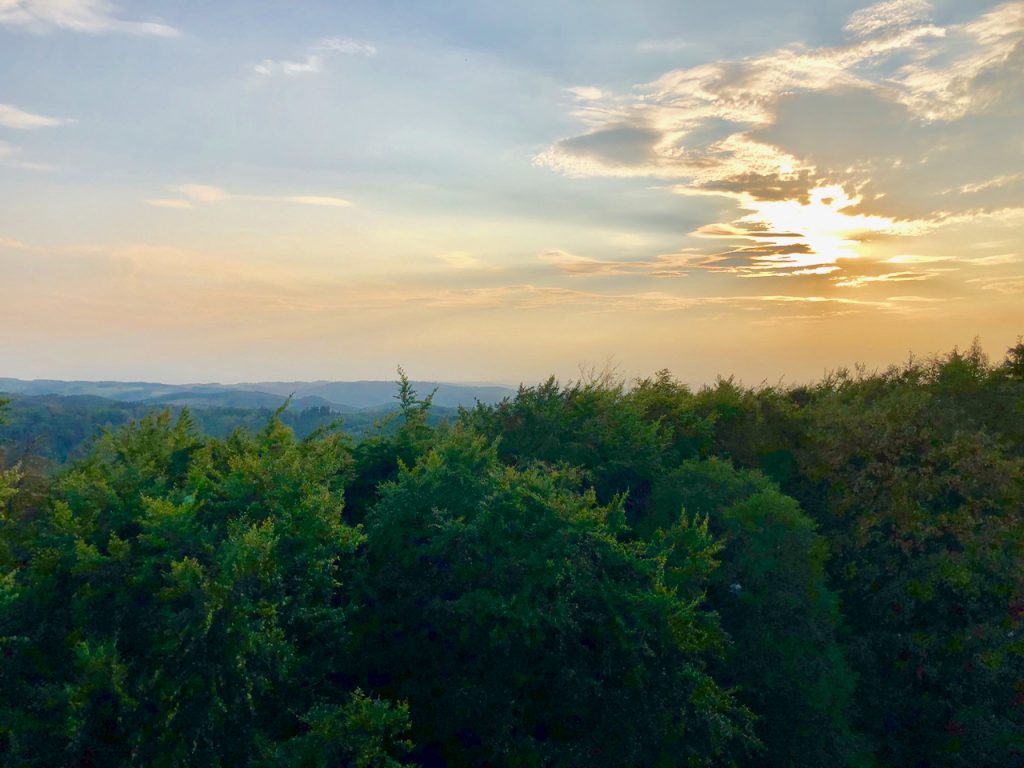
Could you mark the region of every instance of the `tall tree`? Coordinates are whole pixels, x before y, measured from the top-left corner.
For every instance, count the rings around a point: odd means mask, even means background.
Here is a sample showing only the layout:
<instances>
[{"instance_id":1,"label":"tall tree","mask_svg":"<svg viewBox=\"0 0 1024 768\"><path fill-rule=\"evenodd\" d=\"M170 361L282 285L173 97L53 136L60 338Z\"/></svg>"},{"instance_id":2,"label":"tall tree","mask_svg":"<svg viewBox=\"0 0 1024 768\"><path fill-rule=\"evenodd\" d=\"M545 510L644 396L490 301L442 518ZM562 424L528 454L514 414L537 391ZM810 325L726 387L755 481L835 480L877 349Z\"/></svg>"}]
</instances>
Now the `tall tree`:
<instances>
[{"instance_id":1,"label":"tall tree","mask_svg":"<svg viewBox=\"0 0 1024 768\"><path fill-rule=\"evenodd\" d=\"M699 598L710 569L713 543L702 528L691 528L674 539L675 557L691 565L687 578L668 584L665 574L668 545L657 548L621 540L624 522L621 500L600 506L593 493L575 493L578 478L538 467L518 469L501 466L494 446L458 429L387 486L366 522L368 622L361 627L360 656L368 663L367 678L385 696L409 701L415 740L425 749L419 754L426 764L469 765L653 766L726 765L734 751L750 743L745 712L709 676L704 665L717 646L715 620L701 609Z\"/></svg>"}]
</instances>

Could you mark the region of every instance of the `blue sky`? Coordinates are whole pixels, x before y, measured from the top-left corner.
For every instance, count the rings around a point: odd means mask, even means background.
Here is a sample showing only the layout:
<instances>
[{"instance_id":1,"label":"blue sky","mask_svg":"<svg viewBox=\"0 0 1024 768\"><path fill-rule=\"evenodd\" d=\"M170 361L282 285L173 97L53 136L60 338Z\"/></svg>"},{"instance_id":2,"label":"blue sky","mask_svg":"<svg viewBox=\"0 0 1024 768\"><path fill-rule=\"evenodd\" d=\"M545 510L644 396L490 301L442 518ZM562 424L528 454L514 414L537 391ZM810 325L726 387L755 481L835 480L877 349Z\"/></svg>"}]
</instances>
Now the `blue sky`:
<instances>
[{"instance_id":1,"label":"blue sky","mask_svg":"<svg viewBox=\"0 0 1024 768\"><path fill-rule=\"evenodd\" d=\"M0 358L12 376L205 380L389 377L399 362L418 378L517 381L613 362L628 376L668 367L688 382L734 372L747 380L804 379L859 360L875 366L969 342L976 334L996 354L1024 331L1024 2L737 2L527 3L103 2L99 0L0 0Z\"/></svg>"}]
</instances>

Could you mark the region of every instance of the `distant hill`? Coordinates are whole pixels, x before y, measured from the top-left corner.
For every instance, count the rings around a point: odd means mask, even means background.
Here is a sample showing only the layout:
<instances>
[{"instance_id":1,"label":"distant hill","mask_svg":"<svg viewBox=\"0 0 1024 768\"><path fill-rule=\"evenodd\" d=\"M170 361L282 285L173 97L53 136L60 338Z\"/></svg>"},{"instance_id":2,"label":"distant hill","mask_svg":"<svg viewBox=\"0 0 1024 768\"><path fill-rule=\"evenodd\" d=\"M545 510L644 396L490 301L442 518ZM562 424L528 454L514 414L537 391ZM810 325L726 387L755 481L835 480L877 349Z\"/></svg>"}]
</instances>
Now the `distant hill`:
<instances>
[{"instance_id":1,"label":"distant hill","mask_svg":"<svg viewBox=\"0 0 1024 768\"><path fill-rule=\"evenodd\" d=\"M154 406L187 406L191 408L202 408L219 407L249 409L277 409L287 398L287 394L282 395L259 391L243 391L232 389L209 391L186 389L148 398L138 402ZM325 407L335 412L343 412L357 410L350 407L330 402L322 398L313 396L292 397L289 408L297 410Z\"/></svg>"},{"instance_id":2,"label":"distant hill","mask_svg":"<svg viewBox=\"0 0 1024 768\"><path fill-rule=\"evenodd\" d=\"M362 408L376 408L393 404L397 389L395 381L362 381L268 382L231 385L235 390L259 391L282 395L293 394L297 397L318 397L334 405ZM446 407L471 406L478 400L485 403L492 404L516 393L514 389L493 385L473 385L423 381L411 381L413 387L422 397L437 388L433 403L438 406Z\"/></svg>"},{"instance_id":3,"label":"distant hill","mask_svg":"<svg viewBox=\"0 0 1024 768\"><path fill-rule=\"evenodd\" d=\"M145 403L153 406L168 405L187 405L191 407L276 408L289 396L293 396L292 407L298 409L327 406L340 413L369 409L376 410L394 406L397 387L394 381L365 381L265 382L224 385L213 383L177 385L147 382L31 380L0 378L0 393L23 395L95 396L126 403ZM413 380L412 385L422 397L436 389L433 404L444 408L471 407L477 400L491 404L515 393L511 388L492 385L471 385Z\"/></svg>"},{"instance_id":4,"label":"distant hill","mask_svg":"<svg viewBox=\"0 0 1024 768\"><path fill-rule=\"evenodd\" d=\"M284 401L284 397L265 393L228 391L204 398L184 388L178 395L164 395L144 401L127 402L91 395L18 394L8 393L11 401L7 410L5 423L0 424L0 468L35 456L56 467L83 456L93 439L105 430L115 429L154 412L169 410L175 418L186 404L191 410L195 426L200 432L217 437L225 437L237 429L256 431L263 428L273 413ZM319 398L294 399L280 419L301 438L316 430L340 422L340 429L357 441L381 428L388 432L398 424L394 421L387 422L388 417L397 411L398 404L393 402L383 407L345 410L321 404ZM456 418L456 410L436 405L430 411L428 422L433 424ZM253 395L248 406L226 406L216 402L219 394L230 395Z\"/></svg>"}]
</instances>

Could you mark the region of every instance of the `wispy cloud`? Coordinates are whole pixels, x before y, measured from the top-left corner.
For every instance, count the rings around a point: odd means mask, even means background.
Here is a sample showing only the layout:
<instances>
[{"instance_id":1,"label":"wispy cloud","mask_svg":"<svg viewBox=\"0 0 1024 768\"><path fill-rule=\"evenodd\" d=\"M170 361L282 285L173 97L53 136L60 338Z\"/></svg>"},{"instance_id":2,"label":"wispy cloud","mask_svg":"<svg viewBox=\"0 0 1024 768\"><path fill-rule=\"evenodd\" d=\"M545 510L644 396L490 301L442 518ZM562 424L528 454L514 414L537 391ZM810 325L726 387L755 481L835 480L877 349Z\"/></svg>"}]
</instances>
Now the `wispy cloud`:
<instances>
[{"instance_id":1,"label":"wispy cloud","mask_svg":"<svg viewBox=\"0 0 1024 768\"><path fill-rule=\"evenodd\" d=\"M1018 255L1013 253L1005 253L1003 254L997 254L985 257L980 257L968 259L967 262L974 265L983 266L1001 266L1016 263L1019 259Z\"/></svg>"},{"instance_id":2,"label":"wispy cloud","mask_svg":"<svg viewBox=\"0 0 1024 768\"><path fill-rule=\"evenodd\" d=\"M688 273L679 267L687 265L685 259L675 255L660 256L652 260L601 260L577 255L563 250L553 249L538 254L539 259L553 266L563 274L572 277L602 277L632 275L641 275L658 278L685 277Z\"/></svg>"},{"instance_id":3,"label":"wispy cloud","mask_svg":"<svg viewBox=\"0 0 1024 768\"><path fill-rule=\"evenodd\" d=\"M843 30L859 37L876 34L880 32L906 27L928 18L932 9L928 0L889 0L852 13Z\"/></svg>"},{"instance_id":4,"label":"wispy cloud","mask_svg":"<svg viewBox=\"0 0 1024 768\"><path fill-rule=\"evenodd\" d=\"M591 128L587 133L557 143L537 156L537 162L574 175L643 175L693 179L697 185L736 178L741 173L767 173L782 177L819 169L761 136L757 129L775 124L781 111L796 93L877 93L910 112L905 118L953 120L972 108L985 109L994 94L968 96L980 76L1018 67L1010 58L1024 37L1024 2L1008 3L968 24L945 29L925 22L928 4L913 0L893 0L854 14L847 28L856 33L854 41L840 46L810 49L798 44L740 61L719 61L670 72L628 94L609 93L591 86L569 89L588 103L575 114ZM890 71L880 68L888 59L910 56L910 62ZM1008 95L1011 83L992 82L991 86Z\"/></svg>"},{"instance_id":5,"label":"wispy cloud","mask_svg":"<svg viewBox=\"0 0 1024 768\"><path fill-rule=\"evenodd\" d=\"M1014 173L1010 174L1004 174L978 182L963 185L958 189L962 193L975 193L998 187L1002 187L1019 182L1024 181L1024 173Z\"/></svg>"},{"instance_id":6,"label":"wispy cloud","mask_svg":"<svg viewBox=\"0 0 1024 768\"><path fill-rule=\"evenodd\" d=\"M230 195L224 190L215 186L199 184L185 184L179 186L177 190L191 200L200 203L211 203L218 202L229 199Z\"/></svg>"},{"instance_id":7,"label":"wispy cloud","mask_svg":"<svg viewBox=\"0 0 1024 768\"><path fill-rule=\"evenodd\" d=\"M1017 209L1024 190L1024 175L1014 171L1024 119L1019 94L1024 91L1024 1L1007 2L958 25L940 26L931 21L931 5L923 0L889 0L855 12L844 25L845 42L815 49L798 43L745 59L713 61L673 71L624 93L590 85L568 89L574 98L573 114L585 129L537 153L534 162L573 177L652 177L670 180L676 194L725 197L739 209L734 219L703 226L688 234L731 242L731 249L693 256L687 266L751 277L817 275L855 269L863 244L889 238L917 237ZM565 261L559 268L579 274L607 273L609 268Z\"/></svg>"},{"instance_id":8,"label":"wispy cloud","mask_svg":"<svg viewBox=\"0 0 1024 768\"><path fill-rule=\"evenodd\" d=\"M1024 275L1016 274L1007 276L974 278L966 282L974 284L983 290L996 292L1002 294L1013 294L1024 293Z\"/></svg>"},{"instance_id":9,"label":"wispy cloud","mask_svg":"<svg viewBox=\"0 0 1024 768\"><path fill-rule=\"evenodd\" d=\"M101 0L0 0L0 24L24 28L33 31L46 31L52 29L62 29L89 34L119 33L144 36L172 37L179 36L179 30L159 21L138 21L126 20L114 15L112 3Z\"/></svg>"},{"instance_id":10,"label":"wispy cloud","mask_svg":"<svg viewBox=\"0 0 1024 768\"><path fill-rule=\"evenodd\" d=\"M904 313L917 310L909 305L928 302L927 298L912 296L900 296L874 300L843 297L811 295L682 296L662 291L647 291L623 293L588 291L525 284L515 285L446 290L419 293L414 290L403 294L402 301L437 308L519 309L572 308L599 312L614 311L657 313L690 311L705 308L719 307L753 311L794 309L805 312L812 308L825 312L835 309Z\"/></svg>"},{"instance_id":11,"label":"wispy cloud","mask_svg":"<svg viewBox=\"0 0 1024 768\"><path fill-rule=\"evenodd\" d=\"M330 196L310 195L296 195L294 196L286 196L278 198L268 198L272 200L278 200L302 205L340 208L349 207L353 204L345 199Z\"/></svg>"},{"instance_id":12,"label":"wispy cloud","mask_svg":"<svg viewBox=\"0 0 1024 768\"><path fill-rule=\"evenodd\" d=\"M54 170L54 166L49 164L36 162L24 159L23 151L22 147L0 140L0 165L17 168L25 170L45 172Z\"/></svg>"},{"instance_id":13,"label":"wispy cloud","mask_svg":"<svg viewBox=\"0 0 1024 768\"><path fill-rule=\"evenodd\" d=\"M35 114L22 110L12 105L0 103L0 125L10 128L21 130L31 130L40 128L56 126L70 121L63 119Z\"/></svg>"},{"instance_id":14,"label":"wispy cloud","mask_svg":"<svg viewBox=\"0 0 1024 768\"><path fill-rule=\"evenodd\" d=\"M454 251L437 254L437 258L449 267L460 270L477 269L482 266L481 260L470 253L465 251Z\"/></svg>"},{"instance_id":15,"label":"wispy cloud","mask_svg":"<svg viewBox=\"0 0 1024 768\"><path fill-rule=\"evenodd\" d=\"M926 264L938 262L948 261L952 258L948 256L908 254L892 256L884 261L887 263L896 264Z\"/></svg>"},{"instance_id":16,"label":"wispy cloud","mask_svg":"<svg viewBox=\"0 0 1024 768\"><path fill-rule=\"evenodd\" d=\"M148 205L156 207L175 209L188 209L192 208L191 202L186 199L162 198L151 198L144 201Z\"/></svg>"},{"instance_id":17,"label":"wispy cloud","mask_svg":"<svg viewBox=\"0 0 1024 768\"><path fill-rule=\"evenodd\" d=\"M227 201L249 201L285 203L318 207L346 208L352 205L351 201L339 197L319 195L288 195L276 196L233 193L219 187L205 184L189 183L171 188L182 196L177 198L150 198L143 201L147 204L156 207L178 209L191 209L195 204L202 205L216 204Z\"/></svg>"},{"instance_id":18,"label":"wispy cloud","mask_svg":"<svg viewBox=\"0 0 1024 768\"><path fill-rule=\"evenodd\" d=\"M1008 280L1000 282L994 282L981 286L986 290L991 290L1005 294L1019 294L1024 293L1024 279L1018 279L1016 280Z\"/></svg>"},{"instance_id":19,"label":"wispy cloud","mask_svg":"<svg viewBox=\"0 0 1024 768\"><path fill-rule=\"evenodd\" d=\"M926 280L934 275L930 273L896 272L876 275L867 275L857 276L839 280L834 283L838 287L853 287L857 288L865 286L872 283L889 282L913 282Z\"/></svg>"},{"instance_id":20,"label":"wispy cloud","mask_svg":"<svg viewBox=\"0 0 1024 768\"><path fill-rule=\"evenodd\" d=\"M250 69L259 75L270 76L278 75L293 76L322 72L327 60L332 54L373 57L377 52L376 46L366 42L344 37L331 37L321 39L309 47L305 53L296 59L265 59L258 63L251 65Z\"/></svg>"}]
</instances>

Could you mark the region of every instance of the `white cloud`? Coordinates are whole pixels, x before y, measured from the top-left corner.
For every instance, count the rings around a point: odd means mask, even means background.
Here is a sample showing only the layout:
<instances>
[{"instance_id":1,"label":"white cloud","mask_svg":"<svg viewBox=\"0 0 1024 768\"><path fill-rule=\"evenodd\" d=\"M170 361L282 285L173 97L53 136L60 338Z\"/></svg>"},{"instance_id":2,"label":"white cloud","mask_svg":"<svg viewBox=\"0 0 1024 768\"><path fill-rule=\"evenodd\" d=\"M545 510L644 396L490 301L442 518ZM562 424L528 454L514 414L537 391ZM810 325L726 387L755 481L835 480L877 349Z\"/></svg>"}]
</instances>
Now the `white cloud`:
<instances>
[{"instance_id":1,"label":"white cloud","mask_svg":"<svg viewBox=\"0 0 1024 768\"><path fill-rule=\"evenodd\" d=\"M295 196L286 196L278 199L287 202L304 205L328 207L349 207L353 204L349 201L341 198L327 196L307 195L299 195Z\"/></svg>"},{"instance_id":2,"label":"white cloud","mask_svg":"<svg viewBox=\"0 0 1024 768\"><path fill-rule=\"evenodd\" d=\"M905 27L928 18L932 5L926 0L888 0L860 10L850 16L844 30L856 36L867 36L901 27Z\"/></svg>"},{"instance_id":3,"label":"white cloud","mask_svg":"<svg viewBox=\"0 0 1024 768\"><path fill-rule=\"evenodd\" d=\"M583 101L592 101L600 99L605 95L601 89L591 86L577 86L565 89L570 93L578 100Z\"/></svg>"},{"instance_id":4,"label":"white cloud","mask_svg":"<svg viewBox=\"0 0 1024 768\"><path fill-rule=\"evenodd\" d=\"M652 177L673 180L672 192L694 196L720 196L732 201L738 210L733 219L700 227L690 235L727 240L731 248L692 256L672 268L695 268L747 277L843 274L839 282L856 277L868 262L857 260L872 243L1004 219L1019 207L1023 179L1017 161L1024 122L1024 1L1004 3L961 24L938 26L929 20L931 5L923 0L889 0L854 13L846 24L847 41L816 48L797 43L745 59L713 61L671 71L652 81L620 92L589 85L567 89L576 98L572 113L584 126L579 134L556 142L535 156L535 163L574 177ZM561 261L556 266L568 274L635 273L630 266ZM924 264L939 257L894 256L890 263ZM873 283L897 278L867 275ZM880 258L894 250L878 246Z\"/></svg>"},{"instance_id":5,"label":"white cloud","mask_svg":"<svg viewBox=\"0 0 1024 768\"><path fill-rule=\"evenodd\" d=\"M1018 255L1011 253L1005 253L982 257L973 258L965 260L971 264L979 266L1001 266L1018 262Z\"/></svg>"},{"instance_id":6,"label":"white cloud","mask_svg":"<svg viewBox=\"0 0 1024 768\"><path fill-rule=\"evenodd\" d=\"M299 59L265 59L250 67L255 73L266 76L282 75L291 76L322 72L328 55L335 53L354 56L375 56L378 50L370 43L349 38L331 37L322 39L314 43Z\"/></svg>"},{"instance_id":7,"label":"white cloud","mask_svg":"<svg viewBox=\"0 0 1024 768\"><path fill-rule=\"evenodd\" d=\"M886 259L886 263L899 264L924 264L951 260L951 257L947 256L923 255L909 254L899 255Z\"/></svg>"},{"instance_id":8,"label":"white cloud","mask_svg":"<svg viewBox=\"0 0 1024 768\"><path fill-rule=\"evenodd\" d=\"M994 188L1004 187L1014 183L1024 181L1024 173L1014 173L1010 174L1002 174L984 181L962 185L958 190L962 193L975 193Z\"/></svg>"},{"instance_id":9,"label":"white cloud","mask_svg":"<svg viewBox=\"0 0 1024 768\"><path fill-rule=\"evenodd\" d=\"M675 254L660 256L653 260L638 260L634 261L620 260L605 261L577 255L560 249L553 249L538 254L539 259L553 266L563 274L572 277L601 277L631 275L641 275L657 278L670 278L685 277L688 273L680 267L686 265L685 258Z\"/></svg>"},{"instance_id":10,"label":"white cloud","mask_svg":"<svg viewBox=\"0 0 1024 768\"><path fill-rule=\"evenodd\" d=\"M306 73L322 72L322 56L308 56L302 60L281 60L277 61L266 59L250 67L254 72L261 75L270 76L277 74L288 76L293 76Z\"/></svg>"},{"instance_id":11,"label":"white cloud","mask_svg":"<svg viewBox=\"0 0 1024 768\"><path fill-rule=\"evenodd\" d=\"M801 94L867 94L904 111L899 117L908 131L916 121L951 121L986 109L1001 98L1013 98L1021 65L1012 58L1024 40L1024 2L1003 5L969 23L943 28L922 21L929 4L910 0L894 0L854 14L849 24L862 35L852 43L811 49L797 43L756 57L734 61L717 61L672 71L627 93L608 92L592 85L568 88L580 104L573 114L589 128L585 133L558 142L536 156L536 162L572 175L653 176L694 180L695 184L734 177L738 171L784 175L815 168L801 163L775 141L766 143L759 135L777 124L780 111Z\"/></svg>"},{"instance_id":12,"label":"white cloud","mask_svg":"<svg viewBox=\"0 0 1024 768\"><path fill-rule=\"evenodd\" d=\"M353 204L349 201L340 197L320 195L294 195L274 196L232 193L220 187L204 184L190 183L176 186L171 189L181 194L183 198L151 198L144 201L148 205L165 208L187 209L193 207L193 203L200 204L211 204L229 201L252 201L285 203L319 207L345 208Z\"/></svg>"},{"instance_id":13,"label":"white cloud","mask_svg":"<svg viewBox=\"0 0 1024 768\"><path fill-rule=\"evenodd\" d=\"M372 56L377 53L376 47L366 42L357 40L351 38L335 37L322 39L318 44L321 49L330 51L334 51L349 55L357 55Z\"/></svg>"},{"instance_id":14,"label":"white cloud","mask_svg":"<svg viewBox=\"0 0 1024 768\"><path fill-rule=\"evenodd\" d=\"M474 269L481 266L480 260L468 252L462 251L455 251L437 254L437 258L449 266L455 269Z\"/></svg>"},{"instance_id":15,"label":"white cloud","mask_svg":"<svg viewBox=\"0 0 1024 768\"><path fill-rule=\"evenodd\" d=\"M1000 281L994 281L981 285L981 289L993 291L1004 294L1019 294L1024 293L1024 278L1011 278Z\"/></svg>"},{"instance_id":16,"label":"white cloud","mask_svg":"<svg viewBox=\"0 0 1024 768\"><path fill-rule=\"evenodd\" d=\"M10 128L25 130L31 130L39 128L55 126L68 121L61 119L30 113L8 104L0 104L0 125Z\"/></svg>"},{"instance_id":17,"label":"white cloud","mask_svg":"<svg viewBox=\"0 0 1024 768\"><path fill-rule=\"evenodd\" d=\"M146 204L156 207L178 209L188 209L192 208L192 204L188 200L178 199L172 199L163 198L159 199L149 199L145 200Z\"/></svg>"},{"instance_id":18,"label":"white cloud","mask_svg":"<svg viewBox=\"0 0 1024 768\"><path fill-rule=\"evenodd\" d=\"M834 281L837 287L850 287L859 288L872 283L887 282L897 282L920 281L926 280L935 275L931 273L896 272L876 275L864 275L851 277Z\"/></svg>"},{"instance_id":19,"label":"white cloud","mask_svg":"<svg viewBox=\"0 0 1024 768\"><path fill-rule=\"evenodd\" d=\"M113 15L112 3L103 0L0 0L0 25L20 26L33 31L43 31L55 28L90 34L120 33L144 36L174 37L179 34L178 30L164 23L148 21L144 22L124 20Z\"/></svg>"},{"instance_id":20,"label":"white cloud","mask_svg":"<svg viewBox=\"0 0 1024 768\"><path fill-rule=\"evenodd\" d=\"M229 195L226 191L218 187L208 185L196 184L187 184L178 186L177 190L193 201L203 203L208 203L219 202L228 199Z\"/></svg>"},{"instance_id":21,"label":"white cloud","mask_svg":"<svg viewBox=\"0 0 1024 768\"><path fill-rule=\"evenodd\" d=\"M51 171L55 169L52 165L22 159L22 148L18 146L0 140L0 165L18 168L25 170L36 171Z\"/></svg>"}]
</instances>

